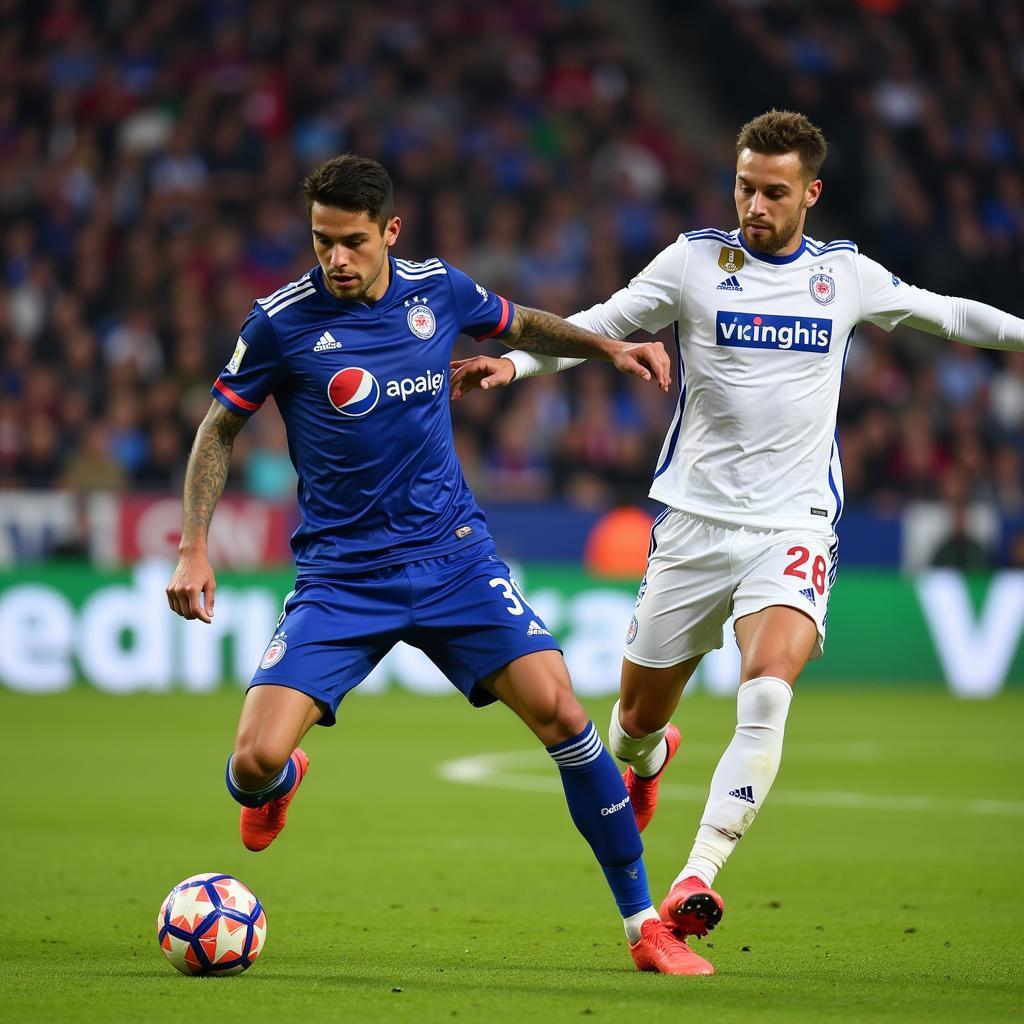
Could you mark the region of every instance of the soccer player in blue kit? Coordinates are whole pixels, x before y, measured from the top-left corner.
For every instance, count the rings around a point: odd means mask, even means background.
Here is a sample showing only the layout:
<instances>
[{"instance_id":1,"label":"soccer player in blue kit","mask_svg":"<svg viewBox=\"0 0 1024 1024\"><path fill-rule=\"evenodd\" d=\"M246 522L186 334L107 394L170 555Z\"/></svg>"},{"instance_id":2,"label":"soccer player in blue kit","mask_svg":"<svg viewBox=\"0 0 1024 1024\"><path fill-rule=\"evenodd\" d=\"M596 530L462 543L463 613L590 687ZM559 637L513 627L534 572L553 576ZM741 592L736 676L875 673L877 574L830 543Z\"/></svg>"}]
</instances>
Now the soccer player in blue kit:
<instances>
[{"instance_id":1,"label":"soccer player in blue kit","mask_svg":"<svg viewBox=\"0 0 1024 1024\"><path fill-rule=\"evenodd\" d=\"M321 164L303 182L318 265L300 279L255 302L230 360L213 385L213 404L198 431L186 470L181 556L166 592L171 609L186 619L212 620L216 579L207 554L208 525L226 480L234 437L271 394L287 427L290 455L298 473L301 522L291 540L298 571L296 583L246 694L226 779L229 792L242 805L240 830L247 849L264 850L285 826L286 812L309 766L299 741L313 724L333 726L339 703L399 640L421 648L475 706L502 700L543 743L558 767L571 817L601 865L623 919L631 953L638 969L677 974L712 974L714 969L663 923L650 900L640 838L622 777L573 691L560 649L498 556L483 515L466 484L454 451L447 381L451 348L460 332L546 355L600 358L668 389L670 362L661 344L616 342L492 294L440 258L415 263L389 254L401 231L389 177L380 163L346 154Z\"/></svg>"}]
</instances>

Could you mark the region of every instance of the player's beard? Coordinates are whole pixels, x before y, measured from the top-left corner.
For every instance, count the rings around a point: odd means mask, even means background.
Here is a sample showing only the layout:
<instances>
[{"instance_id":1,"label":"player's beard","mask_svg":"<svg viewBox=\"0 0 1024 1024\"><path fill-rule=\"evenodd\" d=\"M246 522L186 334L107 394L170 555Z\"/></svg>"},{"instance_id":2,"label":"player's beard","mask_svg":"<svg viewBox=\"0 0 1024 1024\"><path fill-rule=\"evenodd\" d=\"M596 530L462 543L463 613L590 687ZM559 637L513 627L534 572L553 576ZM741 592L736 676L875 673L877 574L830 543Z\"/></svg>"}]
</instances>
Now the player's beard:
<instances>
[{"instance_id":1,"label":"player's beard","mask_svg":"<svg viewBox=\"0 0 1024 1024\"><path fill-rule=\"evenodd\" d=\"M750 249L770 255L774 254L787 247L800 230L806 207L802 202L792 217L777 228L769 231L766 235L750 237L746 229L750 222L744 222L743 227L743 236ZM756 224L763 224L763 222L752 222Z\"/></svg>"},{"instance_id":2,"label":"player's beard","mask_svg":"<svg viewBox=\"0 0 1024 1024\"><path fill-rule=\"evenodd\" d=\"M336 297L349 301L366 302L368 293L375 284L387 263L387 249L385 248L380 261L372 274L367 277L352 274L356 280L342 288L333 278L329 282L330 289Z\"/></svg>"}]
</instances>

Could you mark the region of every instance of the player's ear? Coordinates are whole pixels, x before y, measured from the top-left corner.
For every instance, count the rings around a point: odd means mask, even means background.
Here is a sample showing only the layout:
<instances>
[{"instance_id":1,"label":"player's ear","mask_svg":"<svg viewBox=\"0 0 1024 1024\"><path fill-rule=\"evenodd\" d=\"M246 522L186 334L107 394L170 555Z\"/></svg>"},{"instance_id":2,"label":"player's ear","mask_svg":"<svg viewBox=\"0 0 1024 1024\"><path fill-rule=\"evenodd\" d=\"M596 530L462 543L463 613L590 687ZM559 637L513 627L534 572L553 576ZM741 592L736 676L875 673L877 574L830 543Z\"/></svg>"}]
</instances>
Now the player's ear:
<instances>
[{"instance_id":1,"label":"player's ear","mask_svg":"<svg viewBox=\"0 0 1024 1024\"><path fill-rule=\"evenodd\" d=\"M396 243L401 229L401 221L398 216L394 216L387 221L383 232L386 245L390 247Z\"/></svg>"},{"instance_id":2,"label":"player's ear","mask_svg":"<svg viewBox=\"0 0 1024 1024\"><path fill-rule=\"evenodd\" d=\"M805 194L805 206L809 208L816 204L820 196L822 188L822 180L816 179L807 186Z\"/></svg>"}]
</instances>

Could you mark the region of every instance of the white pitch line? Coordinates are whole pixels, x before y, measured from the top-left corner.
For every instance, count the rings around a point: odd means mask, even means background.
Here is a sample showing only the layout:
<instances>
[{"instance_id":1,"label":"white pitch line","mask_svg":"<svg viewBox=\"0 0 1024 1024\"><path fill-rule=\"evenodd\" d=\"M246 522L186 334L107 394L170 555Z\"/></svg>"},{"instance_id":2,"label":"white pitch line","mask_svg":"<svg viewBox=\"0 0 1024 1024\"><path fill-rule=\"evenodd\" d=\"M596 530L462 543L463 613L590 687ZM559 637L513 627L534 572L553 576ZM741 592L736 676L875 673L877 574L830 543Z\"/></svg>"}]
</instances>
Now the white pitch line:
<instances>
[{"instance_id":1,"label":"white pitch line","mask_svg":"<svg viewBox=\"0 0 1024 1024\"><path fill-rule=\"evenodd\" d=\"M820 791L790 790L774 789L770 800L774 804L802 807L896 811L945 812L964 814L1024 817L1024 802L974 798L951 799L924 795L893 795L824 790ZM510 790L561 794L562 788L554 768L543 774L522 770L527 767L541 767L546 760L536 750L482 754L443 762L437 768L440 778L454 783ZM707 787L663 783L660 796L673 800L702 802L707 799Z\"/></svg>"}]
</instances>

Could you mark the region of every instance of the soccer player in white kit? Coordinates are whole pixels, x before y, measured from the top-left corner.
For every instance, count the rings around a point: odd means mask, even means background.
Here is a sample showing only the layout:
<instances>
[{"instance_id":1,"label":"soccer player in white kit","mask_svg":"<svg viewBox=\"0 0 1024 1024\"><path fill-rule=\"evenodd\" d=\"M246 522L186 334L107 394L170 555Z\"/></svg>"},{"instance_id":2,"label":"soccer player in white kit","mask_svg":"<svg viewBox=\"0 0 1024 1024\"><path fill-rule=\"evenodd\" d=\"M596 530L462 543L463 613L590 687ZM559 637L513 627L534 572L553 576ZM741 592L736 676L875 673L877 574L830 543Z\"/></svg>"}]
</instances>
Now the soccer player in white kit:
<instances>
[{"instance_id":1,"label":"soccer player in white kit","mask_svg":"<svg viewBox=\"0 0 1024 1024\"><path fill-rule=\"evenodd\" d=\"M704 654L723 645L723 625L732 614L741 657L736 730L716 769L694 844L659 912L680 934L703 936L720 921L724 906L711 884L756 815L776 778L794 684L808 661L822 655L830 590L835 581L838 545L835 531L843 509L843 479L835 433L840 384L854 329L865 320L890 331L900 323L971 346L1024 349L1024 320L973 300L937 295L909 284L858 251L853 241L818 242L802 233L807 211L818 202L823 184L817 177L828 147L822 133L803 114L772 110L743 125L737 140L735 199L740 228L689 231L659 254L636 278L606 301L568 319L592 331L618 338L675 324L681 394L654 473L650 496L666 505L652 529L649 557L625 643L620 692L610 723L610 748L628 766L624 776L640 829L654 814L660 775L680 744L679 730L669 722L684 687ZM495 388L523 377L565 369L581 362L516 352L499 359L482 357L461 361L452 379L453 398L476 386Z\"/></svg>"}]
</instances>

